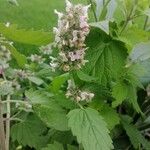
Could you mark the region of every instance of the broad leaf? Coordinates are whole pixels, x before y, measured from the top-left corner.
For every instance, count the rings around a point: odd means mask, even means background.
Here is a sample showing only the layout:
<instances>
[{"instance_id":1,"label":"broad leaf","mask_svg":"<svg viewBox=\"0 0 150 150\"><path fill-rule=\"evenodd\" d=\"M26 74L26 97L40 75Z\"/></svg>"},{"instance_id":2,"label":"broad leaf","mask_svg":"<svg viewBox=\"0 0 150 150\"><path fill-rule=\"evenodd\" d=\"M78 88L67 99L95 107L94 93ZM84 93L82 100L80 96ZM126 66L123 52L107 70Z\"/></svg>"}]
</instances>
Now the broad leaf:
<instances>
[{"instance_id":1,"label":"broad leaf","mask_svg":"<svg viewBox=\"0 0 150 150\"><path fill-rule=\"evenodd\" d=\"M41 92L37 90L36 91L30 90L28 91L27 92L26 90L25 95L32 104L48 104L50 102L50 98L48 96Z\"/></svg>"},{"instance_id":2,"label":"broad leaf","mask_svg":"<svg viewBox=\"0 0 150 150\"><path fill-rule=\"evenodd\" d=\"M43 80L39 78L34 76L32 76L28 77L29 80L37 85L40 85L44 83L44 81Z\"/></svg>"},{"instance_id":3,"label":"broad leaf","mask_svg":"<svg viewBox=\"0 0 150 150\"><path fill-rule=\"evenodd\" d=\"M106 126L106 124L103 120L103 119L96 110L89 108L85 109L76 109L69 112L68 117L69 121L68 124L72 131L75 136L77 136L77 139L80 144L81 142L85 150L108 150L113 149L112 141L109 135L109 132Z\"/></svg>"},{"instance_id":4,"label":"broad leaf","mask_svg":"<svg viewBox=\"0 0 150 150\"><path fill-rule=\"evenodd\" d=\"M56 93L57 92L58 92L61 87L69 78L69 73L64 73L66 74L63 74L54 78L51 84L51 90Z\"/></svg>"},{"instance_id":5,"label":"broad leaf","mask_svg":"<svg viewBox=\"0 0 150 150\"><path fill-rule=\"evenodd\" d=\"M126 131L127 135L129 136L130 140L133 145L135 149L138 149L141 144L145 150L149 150L150 146L150 143L144 138L140 132L136 127L137 126L132 125L128 120L127 118L123 116L122 118L122 122L123 126Z\"/></svg>"},{"instance_id":6,"label":"broad leaf","mask_svg":"<svg viewBox=\"0 0 150 150\"><path fill-rule=\"evenodd\" d=\"M91 23L89 24L93 27L101 28L100 29L108 34L109 34L109 21L108 20L104 20L106 21L96 22Z\"/></svg>"},{"instance_id":7,"label":"broad leaf","mask_svg":"<svg viewBox=\"0 0 150 150\"><path fill-rule=\"evenodd\" d=\"M26 56L17 51L15 47L12 45L5 43L5 45L9 50L11 53L11 54L13 57L17 62L20 67L24 67L27 62L27 60Z\"/></svg>"},{"instance_id":8,"label":"broad leaf","mask_svg":"<svg viewBox=\"0 0 150 150\"><path fill-rule=\"evenodd\" d=\"M92 29L87 39L87 45L89 48L87 51L87 55L86 59L89 60L89 61L83 70L87 73L98 78L98 82L103 85L106 85L110 83L112 79L116 79L120 72L122 68L123 67L127 56L126 49L122 43L111 39L108 35L104 34L100 29L95 28L93 29Z\"/></svg>"},{"instance_id":9,"label":"broad leaf","mask_svg":"<svg viewBox=\"0 0 150 150\"><path fill-rule=\"evenodd\" d=\"M52 38L51 34L48 33L43 31L37 31L21 29L18 29L17 26L13 25L11 25L8 27L7 28L5 24L0 23L0 32L2 35L10 40L21 43L35 45L39 46L48 44L52 42Z\"/></svg>"},{"instance_id":10,"label":"broad leaf","mask_svg":"<svg viewBox=\"0 0 150 150\"><path fill-rule=\"evenodd\" d=\"M33 147L37 149L39 149L46 144L47 140L48 140L46 136L42 136L42 133L46 130L46 126L41 122L37 116L33 115L29 115L25 121L18 123L14 124L11 128L11 137L13 141L18 141L18 143L24 146L28 146L27 145L31 147L31 148Z\"/></svg>"},{"instance_id":11,"label":"broad leaf","mask_svg":"<svg viewBox=\"0 0 150 150\"><path fill-rule=\"evenodd\" d=\"M66 115L66 111L61 108L54 100L51 100L49 104L45 105L35 106L34 109L36 114L40 117L43 122L47 124L47 126L55 129L60 131L64 131L68 130L68 121Z\"/></svg>"},{"instance_id":12,"label":"broad leaf","mask_svg":"<svg viewBox=\"0 0 150 150\"><path fill-rule=\"evenodd\" d=\"M130 55L131 60L135 62L138 61L144 61L150 58L150 42L146 43L141 43L136 45L133 49Z\"/></svg>"},{"instance_id":13,"label":"broad leaf","mask_svg":"<svg viewBox=\"0 0 150 150\"><path fill-rule=\"evenodd\" d=\"M48 144L48 146L47 147L42 149L43 150L64 150L63 145L57 142L54 142L54 144Z\"/></svg>"},{"instance_id":14,"label":"broad leaf","mask_svg":"<svg viewBox=\"0 0 150 150\"><path fill-rule=\"evenodd\" d=\"M107 104L99 100L93 100L93 101L90 105L91 107L99 111L100 115L102 116L104 120L107 124L108 125L108 129L111 130L118 124L120 123L120 119L119 116L115 110Z\"/></svg>"},{"instance_id":15,"label":"broad leaf","mask_svg":"<svg viewBox=\"0 0 150 150\"><path fill-rule=\"evenodd\" d=\"M112 106L115 107L122 103L124 100L128 100L133 106L133 107L138 113L142 113L137 101L137 87L143 88L141 84L137 78L136 75L131 72L131 70L127 70L124 72L122 72L122 74L116 84L113 88L112 90L112 94L115 99L115 100L116 101L112 102Z\"/></svg>"},{"instance_id":16,"label":"broad leaf","mask_svg":"<svg viewBox=\"0 0 150 150\"><path fill-rule=\"evenodd\" d=\"M95 80L95 83L98 79L94 77L88 75L81 71L77 71L77 76L78 76L80 80L87 82L94 82Z\"/></svg>"}]
</instances>

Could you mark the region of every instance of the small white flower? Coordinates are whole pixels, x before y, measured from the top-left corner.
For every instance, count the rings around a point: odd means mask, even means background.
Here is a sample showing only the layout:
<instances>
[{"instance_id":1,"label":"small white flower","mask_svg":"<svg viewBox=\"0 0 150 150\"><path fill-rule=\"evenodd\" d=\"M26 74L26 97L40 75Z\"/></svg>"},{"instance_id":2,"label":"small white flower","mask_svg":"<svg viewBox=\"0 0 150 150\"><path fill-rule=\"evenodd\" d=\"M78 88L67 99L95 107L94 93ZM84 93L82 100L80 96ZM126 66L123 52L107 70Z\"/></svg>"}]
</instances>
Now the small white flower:
<instances>
[{"instance_id":1,"label":"small white flower","mask_svg":"<svg viewBox=\"0 0 150 150\"><path fill-rule=\"evenodd\" d=\"M58 12L56 9L54 10L55 14L57 14L59 19L61 19L63 17L63 13Z\"/></svg>"},{"instance_id":2,"label":"small white flower","mask_svg":"<svg viewBox=\"0 0 150 150\"><path fill-rule=\"evenodd\" d=\"M66 1L66 12L69 12L71 10L72 6L72 4L67 0Z\"/></svg>"}]
</instances>

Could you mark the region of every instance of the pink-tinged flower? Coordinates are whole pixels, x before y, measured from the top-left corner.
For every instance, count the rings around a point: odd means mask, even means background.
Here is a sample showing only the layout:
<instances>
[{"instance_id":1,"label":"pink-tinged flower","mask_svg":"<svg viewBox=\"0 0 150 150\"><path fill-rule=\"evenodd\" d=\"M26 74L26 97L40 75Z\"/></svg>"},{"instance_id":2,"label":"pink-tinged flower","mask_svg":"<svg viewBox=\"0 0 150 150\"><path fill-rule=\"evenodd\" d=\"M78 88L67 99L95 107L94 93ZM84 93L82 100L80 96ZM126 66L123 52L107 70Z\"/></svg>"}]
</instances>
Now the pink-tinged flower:
<instances>
[{"instance_id":1,"label":"pink-tinged flower","mask_svg":"<svg viewBox=\"0 0 150 150\"><path fill-rule=\"evenodd\" d=\"M91 6L84 6L80 4L76 5L74 5L70 2L67 0L66 1L66 13L61 13L56 10L55 11L55 12L58 16L58 24L56 29L56 26L53 30L55 35L55 46L60 50L58 58L58 61L61 69L64 70L72 70L81 68L85 63L84 64L85 60L84 59L86 47L85 42L86 36L87 36L89 32L88 17L88 8ZM67 62L68 64L65 63Z\"/></svg>"},{"instance_id":2,"label":"pink-tinged flower","mask_svg":"<svg viewBox=\"0 0 150 150\"><path fill-rule=\"evenodd\" d=\"M81 16L80 19L80 28L89 28L89 26L87 22L87 17L83 16Z\"/></svg>"}]
</instances>

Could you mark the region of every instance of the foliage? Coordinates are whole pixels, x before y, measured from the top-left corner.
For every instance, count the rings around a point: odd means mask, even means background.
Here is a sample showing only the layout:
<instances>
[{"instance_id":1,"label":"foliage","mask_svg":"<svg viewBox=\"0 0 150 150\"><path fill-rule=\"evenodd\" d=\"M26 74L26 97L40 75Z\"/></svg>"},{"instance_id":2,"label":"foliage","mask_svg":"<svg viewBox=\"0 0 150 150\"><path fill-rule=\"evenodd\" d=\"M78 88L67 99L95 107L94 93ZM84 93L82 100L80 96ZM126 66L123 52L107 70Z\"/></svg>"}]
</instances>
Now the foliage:
<instances>
[{"instance_id":1,"label":"foliage","mask_svg":"<svg viewBox=\"0 0 150 150\"><path fill-rule=\"evenodd\" d=\"M66 13L55 12L58 16L58 26L54 30L54 35L50 32L46 32L39 30L22 29L15 25L0 23L0 133L0 149L5 150L14 150L18 149L27 150L33 149L38 150L107 150L115 149L142 150L149 150L150 146L150 84L150 72L149 68L150 62L150 33L149 10L150 2L147 0L132 0L88 0L91 6L75 5L66 0ZM30 50L31 55L19 49L25 46ZM20 7L20 1L13 1L18 5L10 7ZM88 9L90 9L90 22L88 25Z\"/></svg>"}]
</instances>

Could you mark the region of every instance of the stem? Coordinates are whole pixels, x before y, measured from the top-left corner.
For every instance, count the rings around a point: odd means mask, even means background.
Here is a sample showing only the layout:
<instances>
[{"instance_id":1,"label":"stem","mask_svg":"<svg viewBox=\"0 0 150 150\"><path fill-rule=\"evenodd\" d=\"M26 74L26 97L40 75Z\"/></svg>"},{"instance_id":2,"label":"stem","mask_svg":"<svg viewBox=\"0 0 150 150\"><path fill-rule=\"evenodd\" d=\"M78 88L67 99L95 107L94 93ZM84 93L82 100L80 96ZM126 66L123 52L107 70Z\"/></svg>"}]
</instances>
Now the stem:
<instances>
[{"instance_id":1,"label":"stem","mask_svg":"<svg viewBox=\"0 0 150 150\"><path fill-rule=\"evenodd\" d=\"M4 104L5 103L15 103L28 104L28 102L19 100L9 100L11 99L1 102Z\"/></svg>"},{"instance_id":2,"label":"stem","mask_svg":"<svg viewBox=\"0 0 150 150\"><path fill-rule=\"evenodd\" d=\"M149 18L147 15L145 20L143 29L146 30L147 25Z\"/></svg>"},{"instance_id":3,"label":"stem","mask_svg":"<svg viewBox=\"0 0 150 150\"><path fill-rule=\"evenodd\" d=\"M6 119L7 117L6 124L6 150L9 150L10 136L10 116L11 112L10 107L10 102L7 102L7 110ZM8 95L7 98L7 100L10 100L10 95Z\"/></svg>"},{"instance_id":4,"label":"stem","mask_svg":"<svg viewBox=\"0 0 150 150\"><path fill-rule=\"evenodd\" d=\"M121 30L120 35L121 35L127 26L129 22L132 18L132 15L136 6L136 5L138 2L139 1L134 1L134 3L129 13L129 15L127 15L125 22L122 29Z\"/></svg>"},{"instance_id":5,"label":"stem","mask_svg":"<svg viewBox=\"0 0 150 150\"><path fill-rule=\"evenodd\" d=\"M89 0L90 5L91 3L91 8L93 12L94 17L96 22L98 22L97 16L95 11L94 6L92 0Z\"/></svg>"},{"instance_id":6,"label":"stem","mask_svg":"<svg viewBox=\"0 0 150 150\"><path fill-rule=\"evenodd\" d=\"M3 118L2 105L1 96L0 98L0 146L1 150L6 150L5 143L5 132L4 127Z\"/></svg>"}]
</instances>

